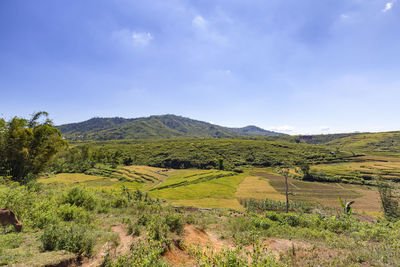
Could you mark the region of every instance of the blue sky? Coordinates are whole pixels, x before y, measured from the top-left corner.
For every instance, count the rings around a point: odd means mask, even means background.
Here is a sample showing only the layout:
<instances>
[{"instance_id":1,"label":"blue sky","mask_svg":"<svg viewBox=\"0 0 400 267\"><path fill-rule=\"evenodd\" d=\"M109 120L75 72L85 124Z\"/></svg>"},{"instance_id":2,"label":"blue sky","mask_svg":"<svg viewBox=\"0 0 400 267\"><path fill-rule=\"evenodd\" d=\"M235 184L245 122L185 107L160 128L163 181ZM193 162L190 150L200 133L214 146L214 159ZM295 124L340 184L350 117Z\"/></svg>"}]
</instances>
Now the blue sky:
<instances>
[{"instance_id":1,"label":"blue sky","mask_svg":"<svg viewBox=\"0 0 400 267\"><path fill-rule=\"evenodd\" d=\"M0 4L0 116L8 118L15 116L29 116L33 111L47 110L56 124L82 121L96 116L105 117L119 116L128 118L171 113L226 126L242 126L254 124L264 128L293 134L400 130L400 0L268 0L198 0L194 1L174 0L42 0L38 1L2 0Z\"/></svg>"}]
</instances>

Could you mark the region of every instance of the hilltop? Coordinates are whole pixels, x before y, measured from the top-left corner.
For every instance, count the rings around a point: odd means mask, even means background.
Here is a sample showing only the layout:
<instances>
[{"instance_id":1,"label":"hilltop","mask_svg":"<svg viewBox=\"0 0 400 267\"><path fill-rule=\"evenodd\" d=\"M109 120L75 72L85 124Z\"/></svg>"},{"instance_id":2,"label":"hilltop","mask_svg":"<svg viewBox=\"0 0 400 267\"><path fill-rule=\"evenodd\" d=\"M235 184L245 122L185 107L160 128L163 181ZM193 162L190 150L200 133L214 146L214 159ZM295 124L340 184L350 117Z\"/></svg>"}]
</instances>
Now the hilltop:
<instances>
[{"instance_id":1,"label":"hilltop","mask_svg":"<svg viewBox=\"0 0 400 267\"><path fill-rule=\"evenodd\" d=\"M61 125L57 127L68 140L104 140L127 139L153 139L186 138L228 138L256 136L281 136L285 134L265 130L256 126L248 126L241 128L230 128L179 116L169 114L167 115L162 115L129 119L116 117L112 118L95 118L82 122Z\"/></svg>"}]
</instances>

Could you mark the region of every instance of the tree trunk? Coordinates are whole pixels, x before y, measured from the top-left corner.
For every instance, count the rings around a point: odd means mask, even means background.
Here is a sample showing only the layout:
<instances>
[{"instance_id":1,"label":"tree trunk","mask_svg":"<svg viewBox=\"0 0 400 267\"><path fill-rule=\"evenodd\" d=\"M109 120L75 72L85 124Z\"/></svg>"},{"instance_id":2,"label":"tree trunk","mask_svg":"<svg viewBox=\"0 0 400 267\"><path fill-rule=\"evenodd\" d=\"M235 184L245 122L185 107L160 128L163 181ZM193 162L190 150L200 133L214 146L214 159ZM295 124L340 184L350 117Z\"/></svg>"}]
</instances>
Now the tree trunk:
<instances>
[{"instance_id":1,"label":"tree trunk","mask_svg":"<svg viewBox=\"0 0 400 267\"><path fill-rule=\"evenodd\" d=\"M286 192L285 190L286 198L286 213L288 213L289 209L289 195L288 180L288 176L285 172L285 188Z\"/></svg>"}]
</instances>

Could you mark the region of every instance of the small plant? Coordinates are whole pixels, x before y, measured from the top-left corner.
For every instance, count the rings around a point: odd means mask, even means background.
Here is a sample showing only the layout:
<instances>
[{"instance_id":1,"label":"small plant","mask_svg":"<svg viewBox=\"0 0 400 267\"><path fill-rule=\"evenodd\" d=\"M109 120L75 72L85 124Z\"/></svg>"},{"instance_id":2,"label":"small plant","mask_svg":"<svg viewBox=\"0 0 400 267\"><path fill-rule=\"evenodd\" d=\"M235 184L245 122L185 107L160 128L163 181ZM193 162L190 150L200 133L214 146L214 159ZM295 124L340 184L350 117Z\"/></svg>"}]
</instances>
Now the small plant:
<instances>
[{"instance_id":1,"label":"small plant","mask_svg":"<svg viewBox=\"0 0 400 267\"><path fill-rule=\"evenodd\" d=\"M345 204L344 203L340 197L339 195L338 199L340 203L340 204L342 207L345 215L350 216L352 214L353 210L351 207L351 205L356 201L350 201Z\"/></svg>"}]
</instances>

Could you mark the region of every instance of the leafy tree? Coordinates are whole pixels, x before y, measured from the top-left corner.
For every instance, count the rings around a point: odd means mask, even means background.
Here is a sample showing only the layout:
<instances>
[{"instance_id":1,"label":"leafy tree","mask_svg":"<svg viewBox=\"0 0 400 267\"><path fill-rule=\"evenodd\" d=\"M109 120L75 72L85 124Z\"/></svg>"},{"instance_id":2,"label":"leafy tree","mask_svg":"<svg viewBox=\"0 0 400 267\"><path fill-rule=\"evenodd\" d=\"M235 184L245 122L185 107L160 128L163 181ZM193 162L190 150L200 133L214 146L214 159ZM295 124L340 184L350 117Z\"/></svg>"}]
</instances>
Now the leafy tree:
<instances>
[{"instance_id":1,"label":"leafy tree","mask_svg":"<svg viewBox=\"0 0 400 267\"><path fill-rule=\"evenodd\" d=\"M48 117L48 112L39 112L34 114L30 120L16 117L7 122L3 119L0 120L0 155L2 155L0 162L0 176L9 177L15 181L24 183L28 177L36 177L46 166L46 165L60 149L67 145L67 142L63 139L59 130L55 128L52 122ZM41 122L39 120L42 116L46 119Z\"/></svg>"},{"instance_id":2,"label":"leafy tree","mask_svg":"<svg viewBox=\"0 0 400 267\"><path fill-rule=\"evenodd\" d=\"M306 180L310 180L312 177L310 173L310 166L307 162L303 163L300 167L301 170L303 174L303 179Z\"/></svg>"},{"instance_id":3,"label":"leafy tree","mask_svg":"<svg viewBox=\"0 0 400 267\"><path fill-rule=\"evenodd\" d=\"M224 170L224 160L220 158L218 161L218 166L219 170Z\"/></svg>"}]
</instances>

